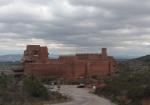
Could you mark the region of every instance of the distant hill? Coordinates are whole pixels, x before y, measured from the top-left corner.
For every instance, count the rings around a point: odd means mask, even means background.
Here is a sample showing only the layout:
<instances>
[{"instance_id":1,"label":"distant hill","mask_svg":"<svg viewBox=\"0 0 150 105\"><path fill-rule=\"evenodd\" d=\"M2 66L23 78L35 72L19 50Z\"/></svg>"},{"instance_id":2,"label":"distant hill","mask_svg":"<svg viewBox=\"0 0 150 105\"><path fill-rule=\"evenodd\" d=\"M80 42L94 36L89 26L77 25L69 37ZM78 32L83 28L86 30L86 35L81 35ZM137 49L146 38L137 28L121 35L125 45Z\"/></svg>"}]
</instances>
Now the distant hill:
<instances>
[{"instance_id":1,"label":"distant hill","mask_svg":"<svg viewBox=\"0 0 150 105\"><path fill-rule=\"evenodd\" d=\"M145 55L147 56L138 57L140 58L132 59L135 60L144 62L148 63L146 62L150 62L150 55Z\"/></svg>"},{"instance_id":2,"label":"distant hill","mask_svg":"<svg viewBox=\"0 0 150 105\"><path fill-rule=\"evenodd\" d=\"M13 62L20 61L23 55L19 54L10 54L8 55L0 55L0 62ZM49 58L54 59L59 57L59 56L54 54L50 54L49 57Z\"/></svg>"},{"instance_id":3,"label":"distant hill","mask_svg":"<svg viewBox=\"0 0 150 105\"><path fill-rule=\"evenodd\" d=\"M145 55L147 56L143 56L138 58L136 58L124 61L121 61L119 64L119 68L120 66L121 70L131 70L135 71L133 70L137 71L150 70L150 55Z\"/></svg>"},{"instance_id":4,"label":"distant hill","mask_svg":"<svg viewBox=\"0 0 150 105\"><path fill-rule=\"evenodd\" d=\"M12 54L8 55L0 55L0 62L13 62L20 61L22 56L23 55L17 54Z\"/></svg>"}]
</instances>

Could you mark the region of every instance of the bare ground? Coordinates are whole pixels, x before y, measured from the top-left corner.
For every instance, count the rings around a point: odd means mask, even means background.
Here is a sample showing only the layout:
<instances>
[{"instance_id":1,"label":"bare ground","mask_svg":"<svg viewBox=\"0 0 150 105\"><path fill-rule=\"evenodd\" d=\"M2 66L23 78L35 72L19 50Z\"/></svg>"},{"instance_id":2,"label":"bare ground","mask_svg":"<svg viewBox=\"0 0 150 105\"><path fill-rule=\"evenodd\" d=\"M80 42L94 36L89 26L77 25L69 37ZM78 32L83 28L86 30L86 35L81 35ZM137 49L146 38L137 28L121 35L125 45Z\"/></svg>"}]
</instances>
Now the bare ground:
<instances>
[{"instance_id":1,"label":"bare ground","mask_svg":"<svg viewBox=\"0 0 150 105\"><path fill-rule=\"evenodd\" d=\"M60 92L66 95L67 95L72 98L72 101L64 103L54 104L51 105L116 105L114 104L108 100L104 98L100 97L97 96L91 93L89 93L89 90L85 88L76 88L76 86L68 85L64 85L66 86L62 86L60 90Z\"/></svg>"}]
</instances>

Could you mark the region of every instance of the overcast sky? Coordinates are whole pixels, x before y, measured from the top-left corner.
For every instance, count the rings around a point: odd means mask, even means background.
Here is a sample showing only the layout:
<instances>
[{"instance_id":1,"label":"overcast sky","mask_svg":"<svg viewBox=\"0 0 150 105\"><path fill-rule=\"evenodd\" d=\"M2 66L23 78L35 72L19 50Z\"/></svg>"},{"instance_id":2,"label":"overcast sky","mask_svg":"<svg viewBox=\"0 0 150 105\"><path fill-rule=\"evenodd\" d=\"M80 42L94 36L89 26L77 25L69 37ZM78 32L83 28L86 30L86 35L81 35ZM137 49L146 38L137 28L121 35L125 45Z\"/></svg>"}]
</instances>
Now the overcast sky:
<instances>
[{"instance_id":1,"label":"overcast sky","mask_svg":"<svg viewBox=\"0 0 150 105\"><path fill-rule=\"evenodd\" d=\"M137 56L145 55L150 53L150 0L0 0L0 54L23 53L24 48L28 44L38 44L48 46L50 54L73 54L79 52L100 52L101 47L107 47L110 55Z\"/></svg>"}]
</instances>

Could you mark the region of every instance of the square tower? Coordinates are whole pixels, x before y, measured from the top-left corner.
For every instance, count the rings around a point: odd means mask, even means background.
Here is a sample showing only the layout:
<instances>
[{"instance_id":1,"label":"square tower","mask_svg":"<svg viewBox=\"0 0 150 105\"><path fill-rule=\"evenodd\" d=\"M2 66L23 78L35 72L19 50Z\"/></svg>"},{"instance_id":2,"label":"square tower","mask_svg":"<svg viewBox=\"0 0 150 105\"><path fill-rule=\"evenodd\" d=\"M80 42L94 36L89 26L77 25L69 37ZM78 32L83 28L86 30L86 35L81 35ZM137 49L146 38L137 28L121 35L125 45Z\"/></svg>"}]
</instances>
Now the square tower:
<instances>
[{"instance_id":1,"label":"square tower","mask_svg":"<svg viewBox=\"0 0 150 105\"><path fill-rule=\"evenodd\" d=\"M24 50L23 62L35 63L36 62L44 62L44 63L48 61L48 51L47 47L42 47L39 45L27 45L27 47L25 51Z\"/></svg>"}]
</instances>

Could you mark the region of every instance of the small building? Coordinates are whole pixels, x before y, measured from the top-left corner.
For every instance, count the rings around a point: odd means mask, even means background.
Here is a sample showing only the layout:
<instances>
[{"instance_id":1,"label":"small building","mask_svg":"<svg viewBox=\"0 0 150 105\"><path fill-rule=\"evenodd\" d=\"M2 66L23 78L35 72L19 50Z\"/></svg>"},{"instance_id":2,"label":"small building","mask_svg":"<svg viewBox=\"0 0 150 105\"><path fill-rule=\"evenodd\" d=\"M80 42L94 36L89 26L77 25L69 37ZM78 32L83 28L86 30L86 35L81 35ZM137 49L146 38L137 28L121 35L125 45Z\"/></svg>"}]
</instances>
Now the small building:
<instances>
[{"instance_id":1,"label":"small building","mask_svg":"<svg viewBox=\"0 0 150 105\"><path fill-rule=\"evenodd\" d=\"M116 72L116 68L117 64L115 60L112 56L108 56L107 54L107 50L106 48L102 48L101 53L83 53L70 56L59 56L59 58L55 59L49 59L48 54L48 48L44 46L45 47L38 45L27 45L27 47L25 51L24 50L24 55L22 61L24 65L24 73L27 74L32 74L42 76L50 76L48 75L56 76L69 80L73 80L81 78L84 78L88 76L105 76L114 74Z\"/></svg>"}]
</instances>

